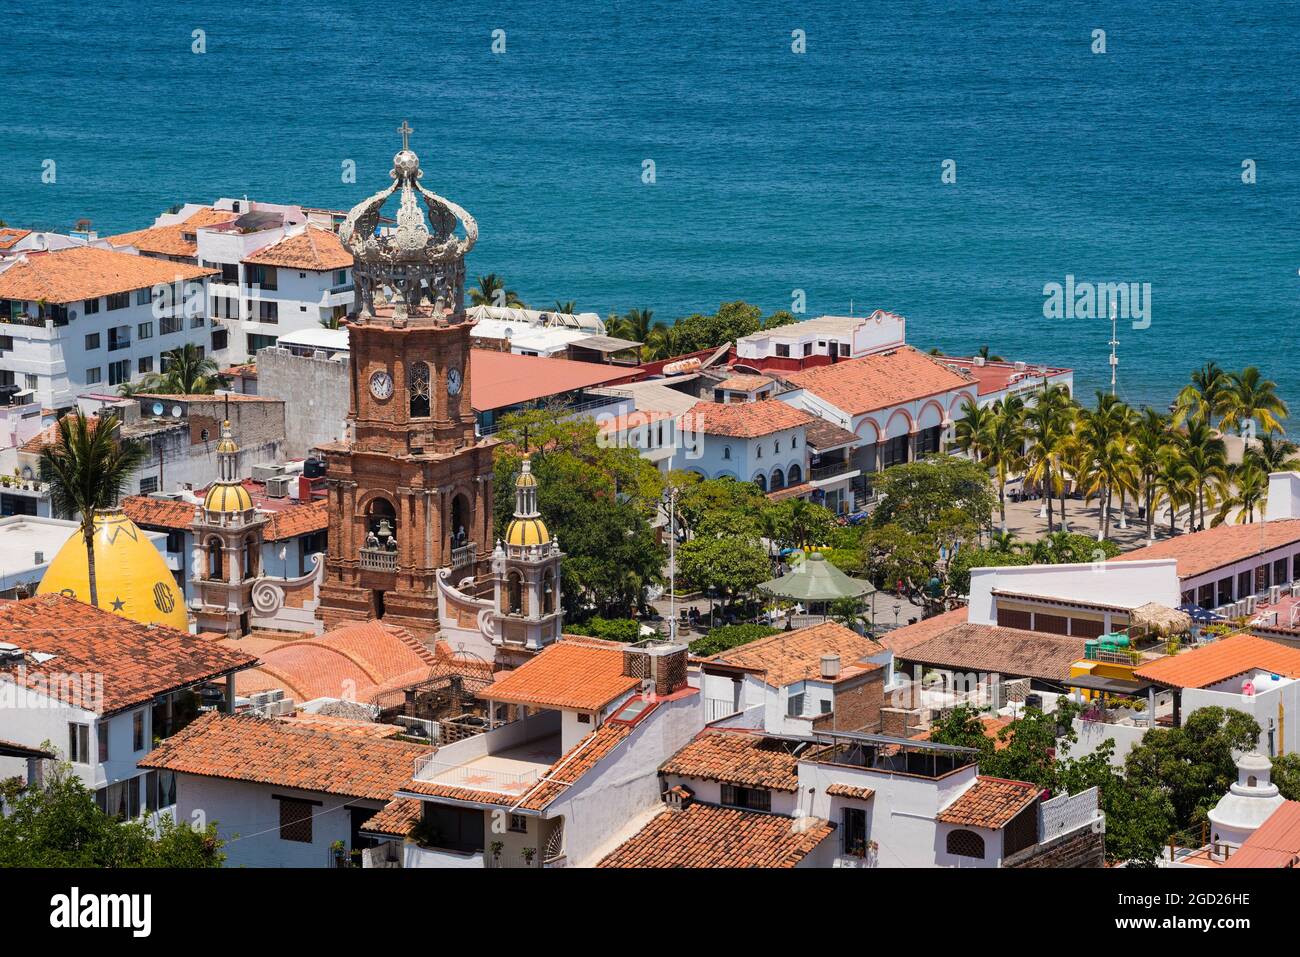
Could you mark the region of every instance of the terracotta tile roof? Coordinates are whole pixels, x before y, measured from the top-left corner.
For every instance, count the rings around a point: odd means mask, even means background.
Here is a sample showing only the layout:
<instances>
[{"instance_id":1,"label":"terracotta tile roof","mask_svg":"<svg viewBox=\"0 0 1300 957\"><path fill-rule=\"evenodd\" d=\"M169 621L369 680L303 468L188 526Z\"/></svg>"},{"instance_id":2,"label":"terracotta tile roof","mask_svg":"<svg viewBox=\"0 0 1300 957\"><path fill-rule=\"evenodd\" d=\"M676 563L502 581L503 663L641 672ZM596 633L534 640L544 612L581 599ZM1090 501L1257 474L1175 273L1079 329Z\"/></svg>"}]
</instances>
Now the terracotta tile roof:
<instances>
[{"instance_id":1,"label":"terracotta tile roof","mask_svg":"<svg viewBox=\"0 0 1300 957\"><path fill-rule=\"evenodd\" d=\"M344 249L337 235L332 231L310 226L299 233L286 237L257 251L244 259L244 263L266 265L322 272L350 268L353 264L353 256Z\"/></svg>"},{"instance_id":2,"label":"terracotta tile roof","mask_svg":"<svg viewBox=\"0 0 1300 957\"><path fill-rule=\"evenodd\" d=\"M22 301L44 301L56 304L68 304L108 295L182 281L190 281L214 274L214 270L95 247L75 247L50 252L30 253L0 273L0 298Z\"/></svg>"},{"instance_id":3,"label":"terracotta tile roof","mask_svg":"<svg viewBox=\"0 0 1300 957\"><path fill-rule=\"evenodd\" d=\"M600 862L599 868L791 868L798 864L833 832L834 828L824 820L795 818L692 803L681 811L665 810L652 819L644 828Z\"/></svg>"},{"instance_id":4,"label":"terracotta tile roof","mask_svg":"<svg viewBox=\"0 0 1300 957\"><path fill-rule=\"evenodd\" d=\"M274 719L214 712L204 715L161 744L138 763L140 767L376 800L389 800L411 775L415 760L430 751L426 745L306 727Z\"/></svg>"},{"instance_id":5,"label":"terracotta tile roof","mask_svg":"<svg viewBox=\"0 0 1300 957\"><path fill-rule=\"evenodd\" d=\"M901 657L912 647L930 639L954 626L967 623L968 613L967 607L962 607L886 632L878 638L879 643Z\"/></svg>"},{"instance_id":6,"label":"terracotta tile roof","mask_svg":"<svg viewBox=\"0 0 1300 957\"><path fill-rule=\"evenodd\" d=\"M996 830L1005 826L1036 799L1041 790L1038 786L1031 783L979 776L974 784L936 816L937 821L948 824L964 826L973 826Z\"/></svg>"},{"instance_id":7,"label":"terracotta tile roof","mask_svg":"<svg viewBox=\"0 0 1300 957\"><path fill-rule=\"evenodd\" d=\"M820 450L836 449L848 445L854 445L860 441L860 437L853 432L838 426L818 416L813 416L805 430L806 444L813 449Z\"/></svg>"},{"instance_id":8,"label":"terracotta tile roof","mask_svg":"<svg viewBox=\"0 0 1300 957\"><path fill-rule=\"evenodd\" d=\"M329 505L327 499L320 499L307 503L303 503L281 510L268 513L270 520L266 529L265 541L281 541L316 532L326 530L329 526Z\"/></svg>"},{"instance_id":9,"label":"terracotta tile roof","mask_svg":"<svg viewBox=\"0 0 1300 957\"><path fill-rule=\"evenodd\" d=\"M152 227L107 237L107 241L114 246L132 246L141 251L158 255L197 257L197 240L196 231L201 227L221 224L238 218L238 214L228 211L221 211L206 207L197 211L181 223L166 226ZM187 239L185 235L195 235L195 239Z\"/></svg>"},{"instance_id":10,"label":"terracotta tile roof","mask_svg":"<svg viewBox=\"0 0 1300 957\"><path fill-rule=\"evenodd\" d=\"M340 734L379 738L392 738L402 734L404 729L400 726L338 716L300 711L290 716L280 716L279 720L295 727L314 728Z\"/></svg>"},{"instance_id":11,"label":"terracotta tile roof","mask_svg":"<svg viewBox=\"0 0 1300 957\"><path fill-rule=\"evenodd\" d=\"M421 818L423 809L423 801L410 798L399 798L391 801L378 813L365 822L360 828L363 833L380 834L404 838Z\"/></svg>"},{"instance_id":12,"label":"terracotta tile roof","mask_svg":"<svg viewBox=\"0 0 1300 957\"><path fill-rule=\"evenodd\" d=\"M798 790L796 746L788 742L747 731L705 730L660 767L660 773L716 781L734 785L763 788L792 793Z\"/></svg>"},{"instance_id":13,"label":"terracotta tile roof","mask_svg":"<svg viewBox=\"0 0 1300 957\"><path fill-rule=\"evenodd\" d=\"M540 776L539 782L521 798L517 795L438 784L412 779L405 785L404 790L422 795L540 811L544 809L568 788L579 781L618 746L634 730L629 725L606 723L576 744Z\"/></svg>"},{"instance_id":14,"label":"terracotta tile roof","mask_svg":"<svg viewBox=\"0 0 1300 957\"><path fill-rule=\"evenodd\" d=\"M126 516L141 527L162 528L173 530L188 530L194 519L196 505L184 501L146 496L129 496L122 499L120 504Z\"/></svg>"},{"instance_id":15,"label":"terracotta tile roof","mask_svg":"<svg viewBox=\"0 0 1300 957\"><path fill-rule=\"evenodd\" d=\"M1300 802L1289 800L1278 806L1262 825L1250 835L1238 850L1230 855L1224 866L1231 868L1300 868Z\"/></svg>"},{"instance_id":16,"label":"terracotta tile roof","mask_svg":"<svg viewBox=\"0 0 1300 957\"><path fill-rule=\"evenodd\" d=\"M1069 677L1072 664L1084 657L1084 638L993 626L965 623L948 629L898 655L901 660L937 667L999 674L1004 676L1037 678L1050 681L1059 681Z\"/></svg>"},{"instance_id":17,"label":"terracotta tile roof","mask_svg":"<svg viewBox=\"0 0 1300 957\"><path fill-rule=\"evenodd\" d=\"M637 410L614 417L598 419L598 427L602 433L613 434L632 430L643 427L647 427L652 423L674 417L671 412L659 410Z\"/></svg>"},{"instance_id":18,"label":"terracotta tile roof","mask_svg":"<svg viewBox=\"0 0 1300 957\"><path fill-rule=\"evenodd\" d=\"M978 382L978 392L981 397L1003 391L1013 384L1034 383L1041 386L1044 376L1040 369L1045 368L1049 379L1071 372L1069 368L1045 366L1037 363L1025 363L1025 368L1017 369L1014 361L987 361L982 365L977 365L973 357L940 356L938 360L950 366L954 366L973 377Z\"/></svg>"},{"instance_id":19,"label":"terracotta tile roof","mask_svg":"<svg viewBox=\"0 0 1300 957\"><path fill-rule=\"evenodd\" d=\"M48 687L51 675L103 675L103 698L97 713L105 715L150 702L158 695L218 677L230 671L244 669L256 663L256 658L234 649L163 626L146 626L59 595L47 594L24 600L0 602L0 641L13 643L30 654L43 653L55 656L43 662L26 661L26 685ZM7 669L10 677L17 676L14 670ZM63 683L53 682L56 689Z\"/></svg>"},{"instance_id":20,"label":"terracotta tile roof","mask_svg":"<svg viewBox=\"0 0 1300 957\"><path fill-rule=\"evenodd\" d=\"M774 635L710 656L707 660L764 671L764 679L770 686L779 687L807 679L826 680L821 678L821 656L836 653L841 659L839 682L878 669L884 665L873 663L860 663L859 659L882 653L885 649L870 638L862 636L835 622L825 622Z\"/></svg>"},{"instance_id":21,"label":"terracotta tile roof","mask_svg":"<svg viewBox=\"0 0 1300 957\"><path fill-rule=\"evenodd\" d=\"M370 702L377 694L395 687L407 687L428 679L440 663L434 652L402 628L376 621L367 621L345 625L321 635L276 643L274 648L256 645L260 659L257 667L241 674L236 683L237 693L245 695L260 691L280 689L300 703L324 697ZM222 646L241 649L249 638L231 638L221 641Z\"/></svg>"},{"instance_id":22,"label":"terracotta tile roof","mask_svg":"<svg viewBox=\"0 0 1300 957\"><path fill-rule=\"evenodd\" d=\"M908 346L790 374L784 377L790 384L807 390L849 415L856 415L887 408L918 399L974 385L973 379L950 369L939 360Z\"/></svg>"},{"instance_id":23,"label":"terracotta tile roof","mask_svg":"<svg viewBox=\"0 0 1300 957\"><path fill-rule=\"evenodd\" d=\"M1177 560L1177 573L1180 579L1194 577L1275 549L1300 543L1300 519L1280 519L1268 522L1235 525L1225 524L1198 532L1176 536L1120 555L1109 560L1115 562L1172 558Z\"/></svg>"},{"instance_id":24,"label":"terracotta tile roof","mask_svg":"<svg viewBox=\"0 0 1300 957\"><path fill-rule=\"evenodd\" d=\"M30 230L8 227L4 227L0 229L0 250L5 250L11 248L32 232Z\"/></svg>"},{"instance_id":25,"label":"terracotta tile roof","mask_svg":"<svg viewBox=\"0 0 1300 957\"><path fill-rule=\"evenodd\" d=\"M841 797L865 801L871 799L875 793L873 789L864 787L857 787L839 783L833 783L826 788L826 793L831 796Z\"/></svg>"},{"instance_id":26,"label":"terracotta tile roof","mask_svg":"<svg viewBox=\"0 0 1300 957\"><path fill-rule=\"evenodd\" d=\"M489 700L552 708L567 708L586 711L597 711L639 686L639 679L623 675L623 646L574 641L566 636L518 668L500 678L481 692L480 696Z\"/></svg>"},{"instance_id":27,"label":"terracotta tile roof","mask_svg":"<svg viewBox=\"0 0 1300 957\"><path fill-rule=\"evenodd\" d=\"M682 415L680 420L683 429L702 432L709 435L743 438L754 438L805 425L812 420L810 415L777 399L763 399L754 402L734 403L698 402Z\"/></svg>"},{"instance_id":28,"label":"terracotta tile roof","mask_svg":"<svg viewBox=\"0 0 1300 957\"><path fill-rule=\"evenodd\" d=\"M770 384L775 381L768 376L748 374L734 374L716 383L714 388L732 391L751 392Z\"/></svg>"},{"instance_id":29,"label":"terracotta tile roof","mask_svg":"<svg viewBox=\"0 0 1300 957\"><path fill-rule=\"evenodd\" d=\"M1134 670L1135 677L1178 688L1204 688L1255 669L1267 670L1289 678L1300 678L1300 649L1248 634L1236 634L1215 641L1207 645L1156 659Z\"/></svg>"},{"instance_id":30,"label":"terracotta tile roof","mask_svg":"<svg viewBox=\"0 0 1300 957\"><path fill-rule=\"evenodd\" d=\"M797 485L787 486L781 489L767 493L766 496L770 501L777 502L811 493L814 488L810 482L805 482Z\"/></svg>"}]
</instances>

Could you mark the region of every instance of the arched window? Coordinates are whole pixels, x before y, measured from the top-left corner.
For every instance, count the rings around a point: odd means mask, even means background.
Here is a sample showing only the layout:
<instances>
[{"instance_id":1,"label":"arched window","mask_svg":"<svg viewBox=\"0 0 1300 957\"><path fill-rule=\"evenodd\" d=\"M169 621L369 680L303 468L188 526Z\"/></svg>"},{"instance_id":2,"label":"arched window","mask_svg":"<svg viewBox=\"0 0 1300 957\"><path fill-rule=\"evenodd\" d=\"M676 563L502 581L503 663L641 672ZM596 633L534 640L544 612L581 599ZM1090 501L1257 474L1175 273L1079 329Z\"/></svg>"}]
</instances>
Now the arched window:
<instances>
[{"instance_id":1,"label":"arched window","mask_svg":"<svg viewBox=\"0 0 1300 957\"><path fill-rule=\"evenodd\" d=\"M242 576L245 580L255 577L259 570L259 550L255 537L249 537L243 543L243 563Z\"/></svg>"},{"instance_id":2,"label":"arched window","mask_svg":"<svg viewBox=\"0 0 1300 957\"><path fill-rule=\"evenodd\" d=\"M450 526L447 530L447 534L453 548L464 546L469 540L469 533L468 529L471 524L469 502L465 494L457 494L452 502Z\"/></svg>"},{"instance_id":3,"label":"arched window","mask_svg":"<svg viewBox=\"0 0 1300 957\"><path fill-rule=\"evenodd\" d=\"M760 473L753 479L754 483L761 491L766 492L767 490L767 484L766 477Z\"/></svg>"},{"instance_id":4,"label":"arched window","mask_svg":"<svg viewBox=\"0 0 1300 957\"><path fill-rule=\"evenodd\" d=\"M763 453L762 444L758 444L756 447L756 458L762 459Z\"/></svg>"},{"instance_id":5,"label":"arched window","mask_svg":"<svg viewBox=\"0 0 1300 957\"><path fill-rule=\"evenodd\" d=\"M732 456L731 453L731 447L728 445L723 447L723 460L730 460Z\"/></svg>"},{"instance_id":6,"label":"arched window","mask_svg":"<svg viewBox=\"0 0 1300 957\"><path fill-rule=\"evenodd\" d=\"M416 362L411 365L408 377L409 413L412 418L428 417L430 413L431 378L430 367L425 362Z\"/></svg>"},{"instance_id":7,"label":"arched window","mask_svg":"<svg viewBox=\"0 0 1300 957\"><path fill-rule=\"evenodd\" d=\"M798 435L791 435L791 448L793 449L798 447Z\"/></svg>"},{"instance_id":8,"label":"arched window","mask_svg":"<svg viewBox=\"0 0 1300 957\"><path fill-rule=\"evenodd\" d=\"M983 859L985 855L985 848L984 839L972 831L960 829L948 832L946 840L946 848L948 853L957 856Z\"/></svg>"},{"instance_id":9,"label":"arched window","mask_svg":"<svg viewBox=\"0 0 1300 957\"><path fill-rule=\"evenodd\" d=\"M785 487L785 477L783 471L779 468L773 470L771 482L771 489L774 491L779 490Z\"/></svg>"},{"instance_id":10,"label":"arched window","mask_svg":"<svg viewBox=\"0 0 1300 957\"><path fill-rule=\"evenodd\" d=\"M523 576L517 572L511 572L508 576L506 582L506 613L511 614L523 614Z\"/></svg>"},{"instance_id":11,"label":"arched window","mask_svg":"<svg viewBox=\"0 0 1300 957\"><path fill-rule=\"evenodd\" d=\"M790 486L799 485L802 481L802 474L801 467L797 464L792 464L789 468L787 479Z\"/></svg>"},{"instance_id":12,"label":"arched window","mask_svg":"<svg viewBox=\"0 0 1300 957\"><path fill-rule=\"evenodd\" d=\"M553 572L549 570L544 575L542 587L542 597L543 613L548 614L553 613L555 609L555 577Z\"/></svg>"},{"instance_id":13,"label":"arched window","mask_svg":"<svg viewBox=\"0 0 1300 957\"><path fill-rule=\"evenodd\" d=\"M779 453L781 449L780 443L780 439L774 440L774 452Z\"/></svg>"},{"instance_id":14,"label":"arched window","mask_svg":"<svg viewBox=\"0 0 1300 957\"><path fill-rule=\"evenodd\" d=\"M1257 785L1257 778L1254 774L1247 777L1247 786L1254 789Z\"/></svg>"},{"instance_id":15,"label":"arched window","mask_svg":"<svg viewBox=\"0 0 1300 957\"><path fill-rule=\"evenodd\" d=\"M209 538L206 546L207 566L207 578L211 580L223 580L223 546L220 538Z\"/></svg>"}]
</instances>

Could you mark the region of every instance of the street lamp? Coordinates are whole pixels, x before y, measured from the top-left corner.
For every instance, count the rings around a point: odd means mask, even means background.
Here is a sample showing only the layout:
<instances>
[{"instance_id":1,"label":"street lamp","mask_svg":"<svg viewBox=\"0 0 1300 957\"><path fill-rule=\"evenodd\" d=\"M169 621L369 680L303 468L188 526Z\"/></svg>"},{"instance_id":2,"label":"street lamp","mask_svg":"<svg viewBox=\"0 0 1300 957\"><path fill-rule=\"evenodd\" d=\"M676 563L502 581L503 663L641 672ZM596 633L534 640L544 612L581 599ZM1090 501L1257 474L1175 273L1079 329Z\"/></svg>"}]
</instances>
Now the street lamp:
<instances>
[{"instance_id":1,"label":"street lamp","mask_svg":"<svg viewBox=\"0 0 1300 957\"><path fill-rule=\"evenodd\" d=\"M893 610L895 618L895 627L897 628L899 625L899 619L901 608L901 604L896 602L893 606Z\"/></svg>"}]
</instances>

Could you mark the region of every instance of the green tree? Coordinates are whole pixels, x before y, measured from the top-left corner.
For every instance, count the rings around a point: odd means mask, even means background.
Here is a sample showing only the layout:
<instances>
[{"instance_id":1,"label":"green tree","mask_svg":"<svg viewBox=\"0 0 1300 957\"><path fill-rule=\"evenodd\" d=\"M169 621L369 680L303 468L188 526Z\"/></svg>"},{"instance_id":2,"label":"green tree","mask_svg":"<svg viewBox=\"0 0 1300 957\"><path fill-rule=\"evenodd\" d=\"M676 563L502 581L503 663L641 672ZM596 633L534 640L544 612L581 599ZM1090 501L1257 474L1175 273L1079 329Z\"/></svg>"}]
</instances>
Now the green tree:
<instances>
[{"instance_id":1,"label":"green tree","mask_svg":"<svg viewBox=\"0 0 1300 957\"><path fill-rule=\"evenodd\" d=\"M116 867L189 868L222 866L224 858L214 822L200 832L179 823L164 815L155 830L142 821L120 821L105 814L95 804L94 797L65 763L48 772L41 786L22 789L9 785L4 799L11 812L0 819L0 867Z\"/></svg>"},{"instance_id":2,"label":"green tree","mask_svg":"<svg viewBox=\"0 0 1300 957\"><path fill-rule=\"evenodd\" d=\"M734 599L750 594L756 586L772 577L770 561L760 546L746 538L705 538L701 537L682 543L676 550L678 576L692 588L702 590L712 588L725 599Z\"/></svg>"},{"instance_id":3,"label":"green tree","mask_svg":"<svg viewBox=\"0 0 1300 957\"><path fill-rule=\"evenodd\" d=\"M1209 361L1191 374L1191 381L1179 393L1174 402L1174 421L1177 426L1190 421L1196 421L1212 428L1219 416L1227 411L1232 383L1227 373L1215 362Z\"/></svg>"},{"instance_id":4,"label":"green tree","mask_svg":"<svg viewBox=\"0 0 1300 957\"><path fill-rule=\"evenodd\" d=\"M770 530L774 533L773 541L781 548L805 549L829 543L833 531L836 527L835 514L824 507L800 498L794 498L767 505L764 515L771 518Z\"/></svg>"},{"instance_id":5,"label":"green tree","mask_svg":"<svg viewBox=\"0 0 1300 957\"><path fill-rule=\"evenodd\" d=\"M1243 430L1247 423L1257 423L1264 433L1284 432L1282 421L1288 416L1288 405L1276 394L1277 384L1271 380L1264 379L1256 366L1249 366L1238 373L1231 373L1224 402L1224 412L1220 427Z\"/></svg>"},{"instance_id":6,"label":"green tree","mask_svg":"<svg viewBox=\"0 0 1300 957\"><path fill-rule=\"evenodd\" d=\"M1294 801L1300 801L1300 753L1290 752L1273 758L1272 763L1271 781L1278 789L1283 798Z\"/></svg>"},{"instance_id":7,"label":"green tree","mask_svg":"<svg viewBox=\"0 0 1300 957\"><path fill-rule=\"evenodd\" d=\"M120 422L114 415L92 420L79 411L59 419L57 438L43 447L40 456L41 479L49 484L52 506L57 513L78 520L87 555L90 605L99 607L94 545L96 511L115 506L129 478L144 461L148 451L142 444L120 437Z\"/></svg>"},{"instance_id":8,"label":"green tree","mask_svg":"<svg viewBox=\"0 0 1300 957\"><path fill-rule=\"evenodd\" d=\"M187 343L180 347L163 353L164 372L148 374L134 384L126 383L118 390L124 395L150 393L174 395L211 395L226 382L214 360L204 355L201 349L193 343Z\"/></svg>"},{"instance_id":9,"label":"green tree","mask_svg":"<svg viewBox=\"0 0 1300 957\"><path fill-rule=\"evenodd\" d=\"M958 517L961 525L976 533L990 525L995 499L987 471L979 464L955 456L937 455L920 461L892 466L879 474L874 483L882 498L872 516L872 524L877 527L896 523L911 533L925 535L945 518L951 523Z\"/></svg>"},{"instance_id":10,"label":"green tree","mask_svg":"<svg viewBox=\"0 0 1300 957\"><path fill-rule=\"evenodd\" d=\"M470 299L472 305L502 306L514 308L526 308L525 304L514 290L507 289L503 278L494 273L478 276L477 287L470 290Z\"/></svg>"},{"instance_id":11,"label":"green tree","mask_svg":"<svg viewBox=\"0 0 1300 957\"><path fill-rule=\"evenodd\" d=\"M696 537L736 537L756 541L764 533L763 518L771 504L754 484L724 477L716 479L706 479L682 485L678 497L678 512L687 530ZM775 531L775 526L770 526L770 530Z\"/></svg>"},{"instance_id":12,"label":"green tree","mask_svg":"<svg viewBox=\"0 0 1300 957\"><path fill-rule=\"evenodd\" d=\"M704 637L696 639L690 643L689 649L692 654L701 657L711 656L771 635L778 633L779 629L764 625L752 623L740 623L741 624L719 626L711 629Z\"/></svg>"},{"instance_id":13,"label":"green tree","mask_svg":"<svg viewBox=\"0 0 1300 957\"><path fill-rule=\"evenodd\" d=\"M794 314L787 310L777 310L762 321L762 329L769 330L796 323L798 320Z\"/></svg>"},{"instance_id":14,"label":"green tree","mask_svg":"<svg viewBox=\"0 0 1300 957\"><path fill-rule=\"evenodd\" d=\"M1185 717L1181 727L1151 729L1125 757L1124 772L1129 783L1143 792L1164 795L1173 809L1173 829L1180 830L1199 825L1209 811L1236 780L1237 776L1234 754L1255 749L1261 729L1254 718L1241 711L1213 706L1198 709Z\"/></svg>"}]
</instances>

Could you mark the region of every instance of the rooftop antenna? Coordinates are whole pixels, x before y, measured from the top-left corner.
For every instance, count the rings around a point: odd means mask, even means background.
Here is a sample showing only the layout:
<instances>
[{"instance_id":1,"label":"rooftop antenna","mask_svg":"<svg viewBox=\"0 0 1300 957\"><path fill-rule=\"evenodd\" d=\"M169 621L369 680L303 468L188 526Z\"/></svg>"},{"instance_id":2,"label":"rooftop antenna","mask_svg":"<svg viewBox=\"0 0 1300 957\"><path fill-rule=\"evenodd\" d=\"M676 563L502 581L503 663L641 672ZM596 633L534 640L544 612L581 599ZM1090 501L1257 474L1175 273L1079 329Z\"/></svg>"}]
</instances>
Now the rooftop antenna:
<instances>
[{"instance_id":1,"label":"rooftop antenna","mask_svg":"<svg viewBox=\"0 0 1300 957\"><path fill-rule=\"evenodd\" d=\"M1112 334L1109 344L1111 348L1109 361L1111 376L1110 389L1113 398L1116 393L1116 375L1118 363L1117 348L1119 342L1117 338L1117 301L1112 297L1111 304L1111 314Z\"/></svg>"}]
</instances>

